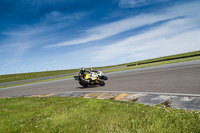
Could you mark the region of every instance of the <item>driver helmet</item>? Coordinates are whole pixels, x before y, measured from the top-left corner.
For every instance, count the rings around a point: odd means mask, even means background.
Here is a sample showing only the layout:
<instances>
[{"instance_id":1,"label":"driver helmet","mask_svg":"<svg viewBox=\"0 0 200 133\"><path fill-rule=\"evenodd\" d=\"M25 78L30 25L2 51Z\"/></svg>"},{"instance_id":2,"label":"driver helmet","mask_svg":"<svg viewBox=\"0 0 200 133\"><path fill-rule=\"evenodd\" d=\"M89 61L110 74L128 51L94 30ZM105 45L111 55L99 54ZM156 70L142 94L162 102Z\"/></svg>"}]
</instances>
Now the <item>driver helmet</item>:
<instances>
[{"instance_id":1,"label":"driver helmet","mask_svg":"<svg viewBox=\"0 0 200 133\"><path fill-rule=\"evenodd\" d=\"M94 71L91 67L90 70L90 71Z\"/></svg>"}]
</instances>

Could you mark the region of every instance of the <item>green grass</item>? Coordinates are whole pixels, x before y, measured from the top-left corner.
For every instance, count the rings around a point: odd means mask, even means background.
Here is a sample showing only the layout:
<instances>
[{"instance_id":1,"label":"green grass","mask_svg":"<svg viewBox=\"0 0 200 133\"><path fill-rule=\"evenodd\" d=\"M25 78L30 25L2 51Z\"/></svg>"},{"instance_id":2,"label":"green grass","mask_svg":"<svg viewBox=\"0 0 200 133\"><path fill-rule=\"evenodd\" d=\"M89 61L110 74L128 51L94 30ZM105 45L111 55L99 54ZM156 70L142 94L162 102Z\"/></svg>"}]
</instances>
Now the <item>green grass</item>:
<instances>
[{"instance_id":1,"label":"green grass","mask_svg":"<svg viewBox=\"0 0 200 133\"><path fill-rule=\"evenodd\" d=\"M197 133L200 132L200 112L194 111L179 110L165 107L158 106L152 107L144 105L131 102L126 102L110 100L86 99L82 98L60 97L33 98L21 97L19 98L10 98L0 99L0 132L4 133L19 132L30 132L38 133L47 132L51 133L60 132L70 132L74 133L91 132L91 133L98 132L129 132L127 133L140 132L146 133L150 132L157 133L164 132L189 133L193 132Z\"/></svg>"},{"instance_id":2,"label":"green grass","mask_svg":"<svg viewBox=\"0 0 200 133\"><path fill-rule=\"evenodd\" d=\"M79 71L79 69L73 69L69 70L65 70L53 71L40 72L28 73L16 74L4 75L0 75L0 83L9 82L22 80L31 79L45 77L59 75L71 73L75 73Z\"/></svg>"},{"instance_id":3,"label":"green grass","mask_svg":"<svg viewBox=\"0 0 200 133\"><path fill-rule=\"evenodd\" d=\"M139 61L128 63L125 65L129 65L136 64L145 63L155 61L163 60L168 59L181 57L195 55L200 54L200 51L194 51L196 52L192 52L180 54L168 56L162 57L151 59L150 59Z\"/></svg>"},{"instance_id":4,"label":"green grass","mask_svg":"<svg viewBox=\"0 0 200 133\"><path fill-rule=\"evenodd\" d=\"M199 60L200 58L200 56L195 56L197 57L192 57L181 59L172 60L159 62L153 63L145 64L134 66L125 67L121 68L117 68L108 70L104 70L104 73L118 71L126 70L133 69L141 68L155 66L167 64L175 63L188 61L195 60Z\"/></svg>"},{"instance_id":5,"label":"green grass","mask_svg":"<svg viewBox=\"0 0 200 133\"><path fill-rule=\"evenodd\" d=\"M0 75L0 83L2 83L16 81L24 80L28 79L32 79L44 77L59 75L73 73L79 72L79 69L72 69L70 70L64 70L52 71L40 72L28 73L16 74L4 75ZM187 53L176 55L163 57L152 59L146 60L135 62L128 63L111 66L99 67L93 68L95 69L99 69L113 67L126 65L143 63L153 61L164 59L166 59L178 57L187 56L191 55L200 54L200 51L198 51L194 52ZM113 71L126 69L142 67L146 67L154 65L162 64L166 64L166 62L170 63L184 61L199 59L200 59L200 56L196 56L198 57L192 57L183 59L179 59L168 61L164 61L157 63L151 63L143 65L140 65L136 67L132 67L119 69L107 70L104 72ZM57 79L56 77L55 79Z\"/></svg>"}]
</instances>

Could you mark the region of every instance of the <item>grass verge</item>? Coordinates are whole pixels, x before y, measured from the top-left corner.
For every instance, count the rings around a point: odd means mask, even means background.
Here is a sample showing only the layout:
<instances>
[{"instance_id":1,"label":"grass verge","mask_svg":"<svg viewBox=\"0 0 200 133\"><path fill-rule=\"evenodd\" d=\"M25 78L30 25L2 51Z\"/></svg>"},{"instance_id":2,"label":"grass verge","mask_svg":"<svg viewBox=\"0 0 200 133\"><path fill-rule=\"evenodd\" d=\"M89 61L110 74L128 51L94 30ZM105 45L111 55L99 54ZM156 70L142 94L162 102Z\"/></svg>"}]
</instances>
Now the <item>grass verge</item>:
<instances>
[{"instance_id":1,"label":"grass verge","mask_svg":"<svg viewBox=\"0 0 200 133\"><path fill-rule=\"evenodd\" d=\"M190 61L195 60L199 60L200 58L200 56L196 56L198 57L193 57L182 59L173 60L167 61L158 62L154 63L144 64L143 65L131 66L127 67L119 68L114 69L104 70L104 73L118 71L126 70L140 68L148 67L161 65L168 64L176 63L181 62Z\"/></svg>"},{"instance_id":2,"label":"grass verge","mask_svg":"<svg viewBox=\"0 0 200 133\"><path fill-rule=\"evenodd\" d=\"M28 73L15 74L5 75L0 75L0 83L2 83L16 81L31 79L39 78L44 77L53 76L60 75L64 74L75 73L79 71L79 69L72 69L70 70L51 71L42 72Z\"/></svg>"},{"instance_id":3,"label":"grass verge","mask_svg":"<svg viewBox=\"0 0 200 133\"><path fill-rule=\"evenodd\" d=\"M51 133L58 132L74 132L78 133L87 132L143 132L147 133L150 132L173 132L180 133L184 132L187 133L196 132L200 132L200 112L194 111L179 110L165 107L158 106L152 107L144 105L131 102L126 102L110 100L86 99L82 98L60 97L47 97L43 98L31 97L21 97L17 98L10 98L0 99L0 132L4 132L8 133L15 132L47 132Z\"/></svg>"}]
</instances>

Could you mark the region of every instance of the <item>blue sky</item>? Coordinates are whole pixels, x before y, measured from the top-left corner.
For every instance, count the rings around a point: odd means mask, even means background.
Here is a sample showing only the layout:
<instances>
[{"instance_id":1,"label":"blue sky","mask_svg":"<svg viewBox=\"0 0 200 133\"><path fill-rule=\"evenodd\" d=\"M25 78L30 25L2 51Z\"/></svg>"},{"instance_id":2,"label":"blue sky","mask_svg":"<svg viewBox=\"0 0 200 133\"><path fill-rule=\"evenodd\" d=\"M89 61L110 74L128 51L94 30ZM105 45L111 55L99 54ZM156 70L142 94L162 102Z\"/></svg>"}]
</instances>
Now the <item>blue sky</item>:
<instances>
[{"instance_id":1,"label":"blue sky","mask_svg":"<svg viewBox=\"0 0 200 133\"><path fill-rule=\"evenodd\" d=\"M200 50L200 0L121 0L0 0L0 75L7 74L41 71L57 70L99 66L111 65L124 63L181 53Z\"/></svg>"}]
</instances>

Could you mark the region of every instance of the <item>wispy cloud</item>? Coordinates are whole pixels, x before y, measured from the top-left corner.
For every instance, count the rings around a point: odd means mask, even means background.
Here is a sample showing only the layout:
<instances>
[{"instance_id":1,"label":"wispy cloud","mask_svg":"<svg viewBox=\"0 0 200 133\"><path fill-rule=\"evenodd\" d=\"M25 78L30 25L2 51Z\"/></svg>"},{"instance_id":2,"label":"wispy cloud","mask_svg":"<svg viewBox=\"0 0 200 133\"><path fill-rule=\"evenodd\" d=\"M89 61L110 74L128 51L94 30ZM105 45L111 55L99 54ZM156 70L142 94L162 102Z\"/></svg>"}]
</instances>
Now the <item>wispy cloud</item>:
<instances>
[{"instance_id":1,"label":"wispy cloud","mask_svg":"<svg viewBox=\"0 0 200 133\"><path fill-rule=\"evenodd\" d=\"M79 38L72 40L47 46L48 47L57 47L70 45L74 45L78 44L85 43L102 39L118 34L132 29L151 24L156 23L156 22L168 19L171 19L176 16L171 15L169 16L168 16L148 14L144 14L140 15L121 20L106 24L102 25L86 30L85 36L84 34L82 38Z\"/></svg>"},{"instance_id":2,"label":"wispy cloud","mask_svg":"<svg viewBox=\"0 0 200 133\"><path fill-rule=\"evenodd\" d=\"M28 37L30 38L31 36L41 34L48 33L62 29L68 27L76 21L77 21L88 15L88 13L84 12L78 12L71 14L64 14L60 12L56 11L52 11L52 12L45 14L40 20L40 22L32 24L33 25L21 25L16 29L8 30L1 33L3 34L12 37L22 37L26 38Z\"/></svg>"},{"instance_id":3,"label":"wispy cloud","mask_svg":"<svg viewBox=\"0 0 200 133\"><path fill-rule=\"evenodd\" d=\"M119 0L119 4L118 4L120 8L131 8L141 6L148 5L148 4L157 2L157 0L152 1L146 0Z\"/></svg>"},{"instance_id":4,"label":"wispy cloud","mask_svg":"<svg viewBox=\"0 0 200 133\"><path fill-rule=\"evenodd\" d=\"M4 67L5 67L16 62L18 60L12 60L8 62L5 64L1 66Z\"/></svg>"},{"instance_id":5,"label":"wispy cloud","mask_svg":"<svg viewBox=\"0 0 200 133\"><path fill-rule=\"evenodd\" d=\"M144 6L148 5L152 5L152 4L164 2L170 1L172 0L161 0L163 1L159 0L152 0L154 1L150 0L119 0L119 2L118 6L121 8L132 8Z\"/></svg>"},{"instance_id":6,"label":"wispy cloud","mask_svg":"<svg viewBox=\"0 0 200 133\"><path fill-rule=\"evenodd\" d=\"M104 39L111 36L127 31L140 27L153 24L157 22L173 19L180 17L186 16L190 15L195 12L198 11L198 7L195 6L196 3L192 3L190 4L184 4L172 7L166 9L160 10L160 13L156 13L142 14L124 19L109 23L105 24L95 27L86 30L86 31L82 37L71 40L69 40L59 43L54 43L56 44L45 46L48 47L58 47L71 45L75 45L79 44L86 43L93 41ZM184 8L188 8L191 10L187 11L181 9L186 9Z\"/></svg>"},{"instance_id":7,"label":"wispy cloud","mask_svg":"<svg viewBox=\"0 0 200 133\"><path fill-rule=\"evenodd\" d=\"M92 60L96 62L97 61L105 62L106 61L114 59L127 58L128 60L133 59L137 60L140 58L152 58L161 55L167 55L174 54L182 52L184 52L196 49L200 49L200 38L197 37L200 36L200 33L199 24L196 20L200 16L194 18L185 18L173 20L167 22L162 25L152 29L144 33L134 36L128 38L122 41L105 46L100 48L97 52L93 53L93 57ZM143 53L143 57L141 56L141 52Z\"/></svg>"},{"instance_id":8,"label":"wispy cloud","mask_svg":"<svg viewBox=\"0 0 200 133\"><path fill-rule=\"evenodd\" d=\"M8 30L2 32L1 34L8 36L9 40L8 38L5 42L0 45L1 49L0 48L0 53L13 53L11 54L6 54L9 55L16 56L20 56L24 53L31 48L41 46L45 44L50 44L55 41L59 40L61 38L57 38L58 35L60 37L57 32L58 31L68 27L76 21L77 21L89 14L82 12L77 12L73 14L64 14L60 12L56 11L52 11L44 16L45 17L41 18L40 22L30 25L19 25L21 26L16 29Z\"/></svg>"},{"instance_id":9,"label":"wispy cloud","mask_svg":"<svg viewBox=\"0 0 200 133\"><path fill-rule=\"evenodd\" d=\"M32 56L37 57L39 53L40 49L43 45L50 44L53 42L59 41L62 37L58 34L60 30L66 29L75 23L79 21L88 15L90 13L84 12L77 12L69 14L56 11L51 11L43 16L39 21L38 23L28 24L24 25L20 25L16 28L10 28L1 32L1 35L8 37L4 40L6 41L1 41L0 46L0 56L1 60L0 65L3 69L4 68L13 64L19 59L23 59L24 60L27 58L32 58L29 56ZM42 58L47 58L45 57L39 57ZM8 62L7 63L8 60L12 60Z\"/></svg>"}]
</instances>

